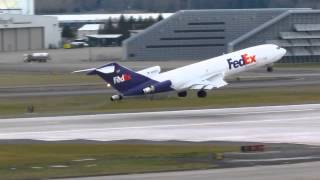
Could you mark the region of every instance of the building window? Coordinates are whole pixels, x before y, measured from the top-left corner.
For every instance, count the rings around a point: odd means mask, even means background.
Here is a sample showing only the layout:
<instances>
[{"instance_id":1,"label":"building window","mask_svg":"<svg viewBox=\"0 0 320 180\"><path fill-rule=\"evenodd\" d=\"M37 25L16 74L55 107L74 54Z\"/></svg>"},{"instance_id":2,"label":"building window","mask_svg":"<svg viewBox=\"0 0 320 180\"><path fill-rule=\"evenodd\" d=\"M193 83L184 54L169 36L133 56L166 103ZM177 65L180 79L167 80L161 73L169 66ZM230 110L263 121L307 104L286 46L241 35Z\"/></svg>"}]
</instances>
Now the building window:
<instances>
[{"instance_id":1,"label":"building window","mask_svg":"<svg viewBox=\"0 0 320 180\"><path fill-rule=\"evenodd\" d=\"M160 40L199 40L214 39L225 39L225 37L175 37L173 38L160 38Z\"/></svg>"},{"instance_id":2,"label":"building window","mask_svg":"<svg viewBox=\"0 0 320 180\"><path fill-rule=\"evenodd\" d=\"M226 30L222 29L200 29L198 30L176 30L173 32L178 33L187 33L202 32L223 32Z\"/></svg>"},{"instance_id":3,"label":"building window","mask_svg":"<svg viewBox=\"0 0 320 180\"><path fill-rule=\"evenodd\" d=\"M225 25L225 22L191 22L193 23L188 23L188 25Z\"/></svg>"}]
</instances>

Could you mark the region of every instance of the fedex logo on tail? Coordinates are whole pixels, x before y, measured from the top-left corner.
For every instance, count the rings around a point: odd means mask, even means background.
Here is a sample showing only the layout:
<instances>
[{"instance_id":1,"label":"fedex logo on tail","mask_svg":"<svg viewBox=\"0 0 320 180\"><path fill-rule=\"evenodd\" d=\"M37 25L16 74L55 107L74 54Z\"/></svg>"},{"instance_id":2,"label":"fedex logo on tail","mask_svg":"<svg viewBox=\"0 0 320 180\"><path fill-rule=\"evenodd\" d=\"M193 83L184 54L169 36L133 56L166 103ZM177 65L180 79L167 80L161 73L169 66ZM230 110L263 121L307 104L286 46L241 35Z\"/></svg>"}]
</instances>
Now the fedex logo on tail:
<instances>
[{"instance_id":1,"label":"fedex logo on tail","mask_svg":"<svg viewBox=\"0 0 320 180\"><path fill-rule=\"evenodd\" d=\"M127 81L132 80L132 76L129 74L124 74L121 76L117 76L113 78L114 84L117 84L122 83Z\"/></svg>"},{"instance_id":2,"label":"fedex logo on tail","mask_svg":"<svg viewBox=\"0 0 320 180\"><path fill-rule=\"evenodd\" d=\"M228 59L227 59L229 66L230 71L231 69L235 69L243 66L251 64L256 63L256 55L249 56L248 54L245 54L240 57L242 58L238 60L234 60L230 58Z\"/></svg>"}]
</instances>

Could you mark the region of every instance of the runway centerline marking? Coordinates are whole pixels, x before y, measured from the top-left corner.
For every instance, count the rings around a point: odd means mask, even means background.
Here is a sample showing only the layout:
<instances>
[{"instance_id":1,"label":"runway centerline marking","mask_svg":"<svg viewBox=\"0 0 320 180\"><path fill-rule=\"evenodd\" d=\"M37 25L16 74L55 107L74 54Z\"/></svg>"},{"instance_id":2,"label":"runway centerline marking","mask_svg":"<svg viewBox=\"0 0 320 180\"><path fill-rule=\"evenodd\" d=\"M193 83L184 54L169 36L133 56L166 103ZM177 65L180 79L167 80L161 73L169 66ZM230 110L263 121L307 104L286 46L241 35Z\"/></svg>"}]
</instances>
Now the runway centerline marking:
<instances>
[{"instance_id":1,"label":"runway centerline marking","mask_svg":"<svg viewBox=\"0 0 320 180\"><path fill-rule=\"evenodd\" d=\"M286 158L280 158L264 159L241 159L229 160L232 162L268 162L283 161L287 161L304 160L315 159L319 159L320 157L316 156L305 156L307 157L302 157Z\"/></svg>"},{"instance_id":2,"label":"runway centerline marking","mask_svg":"<svg viewBox=\"0 0 320 180\"><path fill-rule=\"evenodd\" d=\"M242 112L236 113L238 112L233 113L217 114L218 115L244 115L259 114L275 113L280 113L295 112L301 112L314 111L317 109L306 109L300 110L296 109L298 110L287 110L281 111L283 110L275 111L277 110L271 111L266 111L250 112Z\"/></svg>"}]
</instances>

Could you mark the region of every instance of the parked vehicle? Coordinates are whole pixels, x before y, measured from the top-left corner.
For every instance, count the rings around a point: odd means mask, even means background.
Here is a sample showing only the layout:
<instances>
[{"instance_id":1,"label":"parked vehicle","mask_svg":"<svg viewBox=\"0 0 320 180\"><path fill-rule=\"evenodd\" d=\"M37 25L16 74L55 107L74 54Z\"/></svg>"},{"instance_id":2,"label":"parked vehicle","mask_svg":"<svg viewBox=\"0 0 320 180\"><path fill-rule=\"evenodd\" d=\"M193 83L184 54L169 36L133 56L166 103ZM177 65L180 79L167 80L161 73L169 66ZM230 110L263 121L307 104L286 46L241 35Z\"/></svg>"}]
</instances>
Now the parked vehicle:
<instances>
[{"instance_id":1,"label":"parked vehicle","mask_svg":"<svg viewBox=\"0 0 320 180\"><path fill-rule=\"evenodd\" d=\"M90 45L83 39L77 39L73 41L70 43L70 44L72 48L78 48L87 47Z\"/></svg>"},{"instance_id":2,"label":"parked vehicle","mask_svg":"<svg viewBox=\"0 0 320 180\"><path fill-rule=\"evenodd\" d=\"M31 62L48 62L46 61L51 60L51 58L49 54L50 53L32 53L30 54L24 54L24 62L28 63Z\"/></svg>"}]
</instances>

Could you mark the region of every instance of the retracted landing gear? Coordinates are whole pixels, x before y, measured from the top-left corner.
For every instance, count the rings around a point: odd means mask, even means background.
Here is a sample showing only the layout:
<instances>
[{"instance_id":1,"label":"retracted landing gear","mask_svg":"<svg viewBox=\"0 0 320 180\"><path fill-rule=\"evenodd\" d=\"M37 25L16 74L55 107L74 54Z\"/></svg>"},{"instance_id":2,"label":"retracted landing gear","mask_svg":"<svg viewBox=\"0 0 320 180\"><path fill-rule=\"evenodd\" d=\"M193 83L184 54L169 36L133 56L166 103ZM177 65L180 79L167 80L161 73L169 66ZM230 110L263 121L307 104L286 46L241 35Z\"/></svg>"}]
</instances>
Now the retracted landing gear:
<instances>
[{"instance_id":1,"label":"retracted landing gear","mask_svg":"<svg viewBox=\"0 0 320 180\"><path fill-rule=\"evenodd\" d=\"M181 91L183 92L178 92L178 97L186 97L187 95L187 91Z\"/></svg>"},{"instance_id":2,"label":"retracted landing gear","mask_svg":"<svg viewBox=\"0 0 320 180\"><path fill-rule=\"evenodd\" d=\"M273 72L274 68L273 67L274 64L272 63L267 65L267 70L266 68L267 72Z\"/></svg>"},{"instance_id":3,"label":"retracted landing gear","mask_svg":"<svg viewBox=\"0 0 320 180\"><path fill-rule=\"evenodd\" d=\"M272 66L268 66L267 68L267 72L273 72L274 70Z\"/></svg>"},{"instance_id":4,"label":"retracted landing gear","mask_svg":"<svg viewBox=\"0 0 320 180\"><path fill-rule=\"evenodd\" d=\"M199 90L197 94L199 98L203 98L207 97L207 92L204 90L200 90L200 92Z\"/></svg>"},{"instance_id":5,"label":"retracted landing gear","mask_svg":"<svg viewBox=\"0 0 320 180\"><path fill-rule=\"evenodd\" d=\"M123 96L119 95L114 95L110 97L110 100L113 101L119 101L123 99Z\"/></svg>"}]
</instances>

